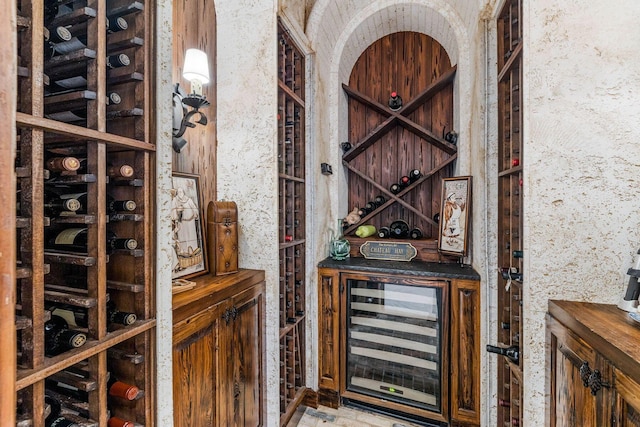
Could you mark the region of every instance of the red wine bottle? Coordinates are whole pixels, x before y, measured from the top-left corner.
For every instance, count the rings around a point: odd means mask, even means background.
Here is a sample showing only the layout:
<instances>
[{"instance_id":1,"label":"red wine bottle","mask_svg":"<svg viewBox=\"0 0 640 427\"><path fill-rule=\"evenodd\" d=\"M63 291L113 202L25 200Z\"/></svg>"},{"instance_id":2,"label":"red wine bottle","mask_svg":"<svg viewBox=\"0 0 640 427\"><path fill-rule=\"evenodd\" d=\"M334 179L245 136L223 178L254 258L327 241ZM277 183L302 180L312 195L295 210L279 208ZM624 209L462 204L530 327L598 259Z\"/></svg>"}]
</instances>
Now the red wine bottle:
<instances>
[{"instance_id":1,"label":"red wine bottle","mask_svg":"<svg viewBox=\"0 0 640 427\"><path fill-rule=\"evenodd\" d=\"M136 386L120 381L112 375L108 383L108 392L109 396L111 396L131 401L136 399L140 393L140 389Z\"/></svg>"},{"instance_id":2,"label":"red wine bottle","mask_svg":"<svg viewBox=\"0 0 640 427\"><path fill-rule=\"evenodd\" d=\"M491 353L494 353L502 355L506 357L514 363L519 364L519 346L512 346L504 348L505 347L496 347L498 346L487 345L486 350Z\"/></svg>"},{"instance_id":3,"label":"red wine bottle","mask_svg":"<svg viewBox=\"0 0 640 427\"><path fill-rule=\"evenodd\" d=\"M390 94L390 98L388 104L391 110L393 111L397 111L402 108L403 102L402 104L402 99L395 91Z\"/></svg>"},{"instance_id":4,"label":"red wine bottle","mask_svg":"<svg viewBox=\"0 0 640 427\"><path fill-rule=\"evenodd\" d=\"M69 156L60 157L56 156L48 158L45 162L44 167L51 172L71 172L76 171L80 168L81 164L78 158Z\"/></svg>"},{"instance_id":5,"label":"red wine bottle","mask_svg":"<svg viewBox=\"0 0 640 427\"><path fill-rule=\"evenodd\" d=\"M135 425L132 421L121 419L123 418L115 417L111 417L108 421L107 427L135 427Z\"/></svg>"},{"instance_id":6,"label":"red wine bottle","mask_svg":"<svg viewBox=\"0 0 640 427\"><path fill-rule=\"evenodd\" d=\"M50 320L46 322L44 326L45 344L45 355L50 356L54 356L70 349L81 347L86 341L86 335L83 333L69 329L69 326L65 319L56 315L52 315Z\"/></svg>"}]
</instances>

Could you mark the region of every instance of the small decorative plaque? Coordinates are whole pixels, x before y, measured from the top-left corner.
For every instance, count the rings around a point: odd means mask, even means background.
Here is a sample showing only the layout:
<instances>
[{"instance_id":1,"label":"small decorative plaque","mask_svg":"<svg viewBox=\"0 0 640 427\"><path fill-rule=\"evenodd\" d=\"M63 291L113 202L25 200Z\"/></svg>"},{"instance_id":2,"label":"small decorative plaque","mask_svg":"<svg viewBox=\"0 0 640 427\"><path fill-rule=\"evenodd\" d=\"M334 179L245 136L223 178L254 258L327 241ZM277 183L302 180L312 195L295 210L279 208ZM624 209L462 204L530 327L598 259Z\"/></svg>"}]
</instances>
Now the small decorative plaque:
<instances>
[{"instance_id":1,"label":"small decorative plaque","mask_svg":"<svg viewBox=\"0 0 640 427\"><path fill-rule=\"evenodd\" d=\"M360 253L367 259L387 260L400 261L410 261L417 256L417 251L415 247L409 243L373 241L367 241L360 246Z\"/></svg>"}]
</instances>

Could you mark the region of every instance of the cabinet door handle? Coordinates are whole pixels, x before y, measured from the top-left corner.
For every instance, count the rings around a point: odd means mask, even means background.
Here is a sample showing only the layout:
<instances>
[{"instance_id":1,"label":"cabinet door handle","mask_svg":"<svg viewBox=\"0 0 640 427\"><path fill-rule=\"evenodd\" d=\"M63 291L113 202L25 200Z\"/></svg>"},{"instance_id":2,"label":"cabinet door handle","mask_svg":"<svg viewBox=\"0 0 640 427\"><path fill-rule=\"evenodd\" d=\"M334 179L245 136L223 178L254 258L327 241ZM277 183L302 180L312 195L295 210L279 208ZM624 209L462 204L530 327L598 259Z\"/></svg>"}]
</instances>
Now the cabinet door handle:
<instances>
[{"instance_id":1,"label":"cabinet door handle","mask_svg":"<svg viewBox=\"0 0 640 427\"><path fill-rule=\"evenodd\" d=\"M239 313L238 309L234 306L233 306L230 311L231 312L231 316L234 321L235 321Z\"/></svg>"},{"instance_id":2,"label":"cabinet door handle","mask_svg":"<svg viewBox=\"0 0 640 427\"><path fill-rule=\"evenodd\" d=\"M580 378L582 379L584 388L585 387L589 387L589 379L592 372L587 361L583 361L582 365L581 365L579 370L580 374Z\"/></svg>"},{"instance_id":3,"label":"cabinet door handle","mask_svg":"<svg viewBox=\"0 0 640 427\"><path fill-rule=\"evenodd\" d=\"M591 393L594 397L600 389L605 388L609 388L610 386L609 382L602 381L601 374L596 368L589 377L589 386L591 390Z\"/></svg>"},{"instance_id":4,"label":"cabinet door handle","mask_svg":"<svg viewBox=\"0 0 640 427\"><path fill-rule=\"evenodd\" d=\"M222 316L226 323L228 325L231 319L231 311L228 309L226 309Z\"/></svg>"}]
</instances>

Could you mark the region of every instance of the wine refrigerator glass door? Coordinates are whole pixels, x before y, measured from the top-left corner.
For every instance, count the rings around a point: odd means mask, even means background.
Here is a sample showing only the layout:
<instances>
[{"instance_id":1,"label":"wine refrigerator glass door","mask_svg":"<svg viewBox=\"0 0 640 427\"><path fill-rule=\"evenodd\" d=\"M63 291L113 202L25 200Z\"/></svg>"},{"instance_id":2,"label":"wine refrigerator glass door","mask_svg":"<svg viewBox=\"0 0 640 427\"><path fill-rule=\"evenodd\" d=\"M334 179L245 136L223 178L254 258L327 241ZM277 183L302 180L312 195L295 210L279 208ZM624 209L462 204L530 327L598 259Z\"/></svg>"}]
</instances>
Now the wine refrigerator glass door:
<instances>
[{"instance_id":1,"label":"wine refrigerator glass door","mask_svg":"<svg viewBox=\"0 0 640 427\"><path fill-rule=\"evenodd\" d=\"M441 413L443 326L443 289L446 282L431 281L418 284L395 283L390 279L376 277L376 281L347 279L348 296L347 301L347 390L353 392L434 412Z\"/></svg>"}]
</instances>

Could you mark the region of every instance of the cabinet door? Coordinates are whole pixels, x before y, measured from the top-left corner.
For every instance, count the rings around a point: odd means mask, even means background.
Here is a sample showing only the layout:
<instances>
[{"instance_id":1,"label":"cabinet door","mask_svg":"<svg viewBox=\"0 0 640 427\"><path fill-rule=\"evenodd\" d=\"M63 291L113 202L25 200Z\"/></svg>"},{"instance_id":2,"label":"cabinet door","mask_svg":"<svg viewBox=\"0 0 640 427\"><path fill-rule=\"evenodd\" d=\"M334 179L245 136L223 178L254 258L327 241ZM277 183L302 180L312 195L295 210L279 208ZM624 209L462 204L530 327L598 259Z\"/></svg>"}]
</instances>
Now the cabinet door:
<instances>
[{"instance_id":1,"label":"cabinet door","mask_svg":"<svg viewBox=\"0 0 640 427\"><path fill-rule=\"evenodd\" d=\"M616 403L615 410L617 426L626 427L640 427L640 385L625 374L614 368L615 385L616 393Z\"/></svg>"},{"instance_id":2,"label":"cabinet door","mask_svg":"<svg viewBox=\"0 0 640 427\"><path fill-rule=\"evenodd\" d=\"M452 285L451 312L451 412L452 419L480 425L480 356L479 352L480 344L480 305L479 282L468 280L453 280Z\"/></svg>"},{"instance_id":3,"label":"cabinet door","mask_svg":"<svg viewBox=\"0 0 640 427\"><path fill-rule=\"evenodd\" d=\"M319 359L319 395L320 403L333 407L337 407L338 401L340 360L339 356L340 344L340 287L339 274L333 270L327 270L319 269L319 341L318 345Z\"/></svg>"},{"instance_id":4,"label":"cabinet door","mask_svg":"<svg viewBox=\"0 0 640 427\"><path fill-rule=\"evenodd\" d=\"M175 325L173 335L173 377L174 421L175 427L210 427L215 425L219 405L216 399L216 384L220 377L221 371L218 354L222 354L222 359L226 361L227 354L218 350L218 342L220 331L224 326L223 311L227 308L227 303L221 303L197 314Z\"/></svg>"},{"instance_id":5,"label":"cabinet door","mask_svg":"<svg viewBox=\"0 0 640 427\"><path fill-rule=\"evenodd\" d=\"M254 427L263 425L262 403L263 397L264 370L262 362L263 352L263 296L260 287L254 287L233 298L232 305L228 308L229 312L223 314L223 325L221 338L220 355L223 360L227 360L227 370L225 374L228 379L220 384L220 400L224 402L217 426L224 427Z\"/></svg>"},{"instance_id":6,"label":"cabinet door","mask_svg":"<svg viewBox=\"0 0 640 427\"><path fill-rule=\"evenodd\" d=\"M593 395L590 388L584 384L583 377L587 378L594 371L599 371L604 382L608 383L612 378L612 371L607 362L586 343L552 317L547 317L547 325L550 336L550 388L551 392L550 401L550 425L561 427L598 427L612 424L612 413L613 391L608 387L603 388Z\"/></svg>"}]
</instances>

